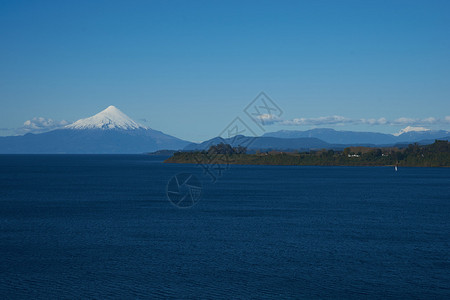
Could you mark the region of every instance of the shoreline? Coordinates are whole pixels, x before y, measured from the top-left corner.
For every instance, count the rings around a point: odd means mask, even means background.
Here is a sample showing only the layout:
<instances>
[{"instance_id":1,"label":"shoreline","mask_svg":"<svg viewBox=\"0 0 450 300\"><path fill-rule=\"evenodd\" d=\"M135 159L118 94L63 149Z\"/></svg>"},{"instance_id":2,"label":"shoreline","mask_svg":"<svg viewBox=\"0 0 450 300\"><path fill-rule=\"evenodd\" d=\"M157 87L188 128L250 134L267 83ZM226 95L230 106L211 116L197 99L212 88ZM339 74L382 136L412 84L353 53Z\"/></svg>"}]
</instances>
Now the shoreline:
<instances>
[{"instance_id":1,"label":"shoreline","mask_svg":"<svg viewBox=\"0 0 450 300\"><path fill-rule=\"evenodd\" d=\"M391 167L395 167L395 165L353 165L333 164L335 165L329 164L296 164L298 165L290 164L262 164L240 163L207 163L185 162L178 162L170 161L170 162L166 160L162 163L169 164L174 164L197 165L226 165L249 166L277 166L300 167ZM415 166L403 165L397 167L401 168L450 168L450 166Z\"/></svg>"}]
</instances>

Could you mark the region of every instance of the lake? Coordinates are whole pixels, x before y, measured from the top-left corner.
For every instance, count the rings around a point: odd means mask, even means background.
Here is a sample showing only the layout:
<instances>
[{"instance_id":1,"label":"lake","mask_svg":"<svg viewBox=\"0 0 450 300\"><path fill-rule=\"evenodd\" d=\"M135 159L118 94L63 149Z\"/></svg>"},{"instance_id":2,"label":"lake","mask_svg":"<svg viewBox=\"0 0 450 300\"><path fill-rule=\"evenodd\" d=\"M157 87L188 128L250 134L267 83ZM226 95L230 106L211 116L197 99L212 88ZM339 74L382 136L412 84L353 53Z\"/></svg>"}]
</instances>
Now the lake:
<instances>
[{"instance_id":1,"label":"lake","mask_svg":"<svg viewBox=\"0 0 450 300\"><path fill-rule=\"evenodd\" d=\"M353 167L231 166L214 182L196 165L162 164L164 157L140 155L0 155L0 295L4 298L333 298L393 298L450 299L450 168L400 168L396 173L392 167ZM201 196L193 207L178 208L166 196L169 180L178 173L193 174L201 184Z\"/></svg>"}]
</instances>

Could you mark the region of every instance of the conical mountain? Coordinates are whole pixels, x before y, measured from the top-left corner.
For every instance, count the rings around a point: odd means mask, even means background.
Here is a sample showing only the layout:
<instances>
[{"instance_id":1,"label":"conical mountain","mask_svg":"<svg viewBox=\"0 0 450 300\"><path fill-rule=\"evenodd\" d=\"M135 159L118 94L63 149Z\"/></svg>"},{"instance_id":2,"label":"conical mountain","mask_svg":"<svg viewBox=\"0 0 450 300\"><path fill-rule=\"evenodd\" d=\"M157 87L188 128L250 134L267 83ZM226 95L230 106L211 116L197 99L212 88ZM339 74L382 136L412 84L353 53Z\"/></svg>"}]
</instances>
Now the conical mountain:
<instances>
[{"instance_id":1,"label":"conical mountain","mask_svg":"<svg viewBox=\"0 0 450 300\"><path fill-rule=\"evenodd\" d=\"M133 120L116 107L114 106L109 106L109 107L95 115L91 117L79 120L65 127L68 129L116 129L127 130L144 129L148 129L148 128L139 124Z\"/></svg>"},{"instance_id":2,"label":"conical mountain","mask_svg":"<svg viewBox=\"0 0 450 300\"><path fill-rule=\"evenodd\" d=\"M171 150L178 150L184 148L189 142L182 140L159 131L148 128L136 122L114 106L110 106L94 116L79 120L63 128L39 134L28 134L21 136L0 137L0 153L9 153L13 154L17 153L32 154L46 153L50 154L55 153L80 154L133 154L151 152L164 149Z\"/></svg>"}]
</instances>

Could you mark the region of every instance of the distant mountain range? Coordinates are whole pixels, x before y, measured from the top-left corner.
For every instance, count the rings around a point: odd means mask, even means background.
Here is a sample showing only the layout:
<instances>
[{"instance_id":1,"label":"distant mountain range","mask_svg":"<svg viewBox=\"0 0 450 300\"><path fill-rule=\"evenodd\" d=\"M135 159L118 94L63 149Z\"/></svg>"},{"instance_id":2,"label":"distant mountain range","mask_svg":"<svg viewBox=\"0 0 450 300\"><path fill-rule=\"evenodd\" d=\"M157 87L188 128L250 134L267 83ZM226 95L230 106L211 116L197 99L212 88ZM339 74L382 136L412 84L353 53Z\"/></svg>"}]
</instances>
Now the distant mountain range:
<instances>
[{"instance_id":1,"label":"distant mountain range","mask_svg":"<svg viewBox=\"0 0 450 300\"><path fill-rule=\"evenodd\" d=\"M416 142L423 140L432 140L450 136L450 131L440 130L436 131L430 130L413 130L416 128L408 126L398 134L389 134L370 132L338 131L334 130L335 129L323 128L314 129L303 131L291 131L285 130L267 133L262 136L266 137L289 138L297 138L314 137L331 144L370 144L379 145Z\"/></svg>"},{"instance_id":2,"label":"distant mountain range","mask_svg":"<svg viewBox=\"0 0 450 300\"><path fill-rule=\"evenodd\" d=\"M251 150L266 150L270 149L275 150L305 150L323 148L331 148L330 144L316 138L288 138L266 137L254 137L239 136L231 138L224 139L217 137L199 144L194 143L190 144L183 149L184 151L207 150L211 145L215 145L221 143L229 144L234 147L240 146L244 146Z\"/></svg>"},{"instance_id":3,"label":"distant mountain range","mask_svg":"<svg viewBox=\"0 0 450 300\"><path fill-rule=\"evenodd\" d=\"M81 119L60 129L40 134L28 134L21 136L0 137L0 153L26 154L27 153L40 154L44 153L99 154L141 153L163 149L171 149L175 150L184 148L189 142L182 140L159 131L148 128L139 124L130 118L114 106L110 106L94 116L85 119Z\"/></svg>"},{"instance_id":4,"label":"distant mountain range","mask_svg":"<svg viewBox=\"0 0 450 300\"><path fill-rule=\"evenodd\" d=\"M230 144L234 147L247 145L249 150L297 150L306 151L312 149L342 149L349 146L385 146L402 145L417 142L421 144L431 144L436 139L449 139L450 132L442 130L434 131L419 127L406 127L397 134L387 134L371 132L337 131L333 129L324 128L301 131L291 131L285 130L267 133L260 137L250 137L240 136L228 139L214 138L201 143L192 143L146 127L134 121L114 106L110 106L94 116L79 120L62 128L39 134L33 134L29 133L22 136L16 136L0 137L0 153L25 154L61 153L80 154L122 154L145 153L163 150L183 150L187 151L207 149L211 146L222 142Z\"/></svg>"},{"instance_id":5,"label":"distant mountain range","mask_svg":"<svg viewBox=\"0 0 450 300\"><path fill-rule=\"evenodd\" d=\"M282 151L297 150L306 151L312 149L342 149L351 146L381 147L396 146L402 146L416 142L423 145L427 144L431 144L437 139L449 140L450 132L441 130L437 131L425 130L416 131L411 127L404 129L401 133L397 135L369 132L337 131L333 129L323 128L304 131L289 131L285 130L267 133L260 137L244 137L224 139L217 137L202 143L194 143L190 144L183 149L185 151L206 150L211 146L222 142L230 144L234 147L240 146L246 146L250 150L284 150Z\"/></svg>"}]
</instances>

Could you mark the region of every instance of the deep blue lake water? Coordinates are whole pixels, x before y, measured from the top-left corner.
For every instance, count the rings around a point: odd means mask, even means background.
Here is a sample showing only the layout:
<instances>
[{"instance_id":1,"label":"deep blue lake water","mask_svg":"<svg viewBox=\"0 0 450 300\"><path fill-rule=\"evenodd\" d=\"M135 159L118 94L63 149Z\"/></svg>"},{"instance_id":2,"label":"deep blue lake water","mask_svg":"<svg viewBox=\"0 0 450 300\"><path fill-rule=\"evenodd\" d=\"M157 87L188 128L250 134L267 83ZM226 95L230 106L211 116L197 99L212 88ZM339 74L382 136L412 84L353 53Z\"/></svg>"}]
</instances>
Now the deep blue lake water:
<instances>
[{"instance_id":1,"label":"deep blue lake water","mask_svg":"<svg viewBox=\"0 0 450 300\"><path fill-rule=\"evenodd\" d=\"M213 184L196 165L163 164L161 157L138 155L103 156L49 155L1 155L0 160L0 294L2 298L218 298L393 298L450 299L450 168L400 168L397 172L387 167L300 167L278 166L232 166ZM196 205L190 208L180 209L170 203L165 195L168 179L180 172L194 173L203 184L202 197Z\"/></svg>"}]
</instances>

